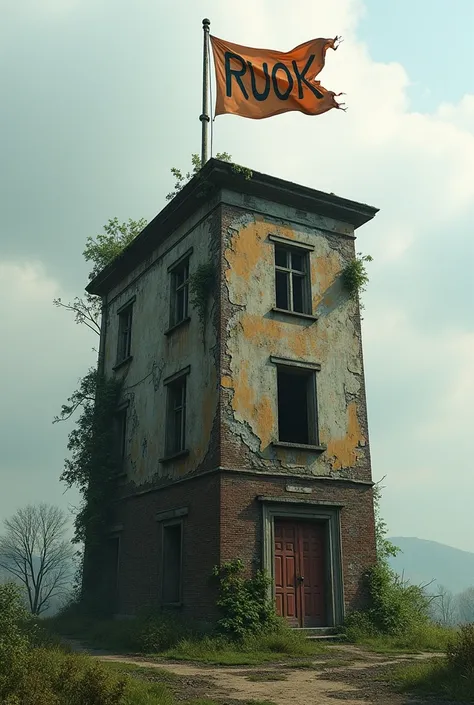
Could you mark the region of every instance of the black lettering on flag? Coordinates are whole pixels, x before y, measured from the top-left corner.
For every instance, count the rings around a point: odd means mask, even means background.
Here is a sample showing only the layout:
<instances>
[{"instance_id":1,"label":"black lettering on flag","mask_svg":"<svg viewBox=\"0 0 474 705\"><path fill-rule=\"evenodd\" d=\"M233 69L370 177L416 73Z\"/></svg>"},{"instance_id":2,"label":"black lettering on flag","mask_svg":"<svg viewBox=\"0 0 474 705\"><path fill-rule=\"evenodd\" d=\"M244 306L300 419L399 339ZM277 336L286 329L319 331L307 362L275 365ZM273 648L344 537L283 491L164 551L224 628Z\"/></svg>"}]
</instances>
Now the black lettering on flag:
<instances>
[{"instance_id":1,"label":"black lettering on flag","mask_svg":"<svg viewBox=\"0 0 474 705\"><path fill-rule=\"evenodd\" d=\"M256 86L256 81L254 69L252 63L248 60L247 64L249 68L251 76L251 85L253 97L258 101L264 101L268 97L270 90L270 76L268 70L268 65L265 61L262 65L263 70L265 79L265 87L263 92L259 93Z\"/></svg>"},{"instance_id":2,"label":"black lettering on flag","mask_svg":"<svg viewBox=\"0 0 474 705\"><path fill-rule=\"evenodd\" d=\"M272 78L273 86L276 96L281 100L287 100L292 90L294 82L293 78L289 70L285 64L279 62L274 65L272 72ZM285 72L288 82L288 86L285 92L282 93L278 84L277 76L277 72L281 70Z\"/></svg>"},{"instance_id":3,"label":"black lettering on flag","mask_svg":"<svg viewBox=\"0 0 474 705\"><path fill-rule=\"evenodd\" d=\"M310 67L316 55L312 54L309 58L302 72L299 71L296 60L292 60L292 64L298 84L298 96L301 100L304 97L303 84L309 88L318 99L323 99L323 94L317 89L315 85L307 80L305 76Z\"/></svg>"},{"instance_id":4,"label":"black lettering on flag","mask_svg":"<svg viewBox=\"0 0 474 705\"><path fill-rule=\"evenodd\" d=\"M225 52L225 65L226 87L226 95L231 98L232 94L232 77L234 76L237 83L238 84L245 99L249 97L241 78L246 72L246 65L244 60L241 56L231 52ZM236 69L232 69L230 63L231 59L235 59L241 63L242 68L238 70Z\"/></svg>"}]
</instances>

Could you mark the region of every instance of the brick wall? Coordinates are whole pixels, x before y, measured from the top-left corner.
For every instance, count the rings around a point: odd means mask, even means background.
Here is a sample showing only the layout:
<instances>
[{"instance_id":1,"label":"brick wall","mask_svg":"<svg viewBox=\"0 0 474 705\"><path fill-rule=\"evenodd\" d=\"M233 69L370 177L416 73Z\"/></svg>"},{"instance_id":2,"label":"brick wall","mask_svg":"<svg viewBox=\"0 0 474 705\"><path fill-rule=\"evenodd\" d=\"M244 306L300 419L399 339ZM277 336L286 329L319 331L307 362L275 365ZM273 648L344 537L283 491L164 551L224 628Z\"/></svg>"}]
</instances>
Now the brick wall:
<instances>
[{"instance_id":1,"label":"brick wall","mask_svg":"<svg viewBox=\"0 0 474 705\"><path fill-rule=\"evenodd\" d=\"M183 613L192 613L196 616L215 615L215 592L209 585L209 579L213 566L219 562L219 479L217 474L202 476L155 491L122 500L116 511L116 521L124 525L121 533L119 579L119 614L136 614L141 608L158 608L160 604L161 584L161 522L155 519L158 512L187 507L189 512L183 519Z\"/></svg>"},{"instance_id":2,"label":"brick wall","mask_svg":"<svg viewBox=\"0 0 474 705\"><path fill-rule=\"evenodd\" d=\"M292 478L264 477L234 473L224 473L221 477L221 533L220 544L222 560L239 557L244 561L250 573L252 566L261 565L263 532L261 503L256 499L258 495L287 497L291 499L303 498L345 504L341 511L341 535L345 609L349 611L360 608L365 604L367 597L363 582L363 573L376 561L372 488L368 485L360 485L338 481L304 480L304 485L313 487L312 495L287 493L284 488Z\"/></svg>"}]
</instances>

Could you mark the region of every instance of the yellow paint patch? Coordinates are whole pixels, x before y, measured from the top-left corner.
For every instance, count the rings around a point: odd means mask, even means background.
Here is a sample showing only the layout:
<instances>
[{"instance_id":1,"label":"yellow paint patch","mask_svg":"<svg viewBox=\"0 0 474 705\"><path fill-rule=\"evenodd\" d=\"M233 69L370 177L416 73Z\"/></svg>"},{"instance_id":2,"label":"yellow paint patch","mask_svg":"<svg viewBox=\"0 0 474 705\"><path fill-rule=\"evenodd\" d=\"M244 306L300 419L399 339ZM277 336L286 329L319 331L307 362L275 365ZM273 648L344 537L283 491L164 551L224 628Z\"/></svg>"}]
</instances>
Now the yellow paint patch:
<instances>
[{"instance_id":1,"label":"yellow paint patch","mask_svg":"<svg viewBox=\"0 0 474 705\"><path fill-rule=\"evenodd\" d=\"M240 229L232 244L234 249L227 249L225 256L231 268L226 272L228 282L231 277L242 278L246 283L254 275L256 266L265 258L265 252L266 248L264 243L267 233L268 226L264 223L258 222L254 222Z\"/></svg>"},{"instance_id":2,"label":"yellow paint patch","mask_svg":"<svg viewBox=\"0 0 474 705\"><path fill-rule=\"evenodd\" d=\"M232 382L232 378L229 376L222 376L221 379L221 386L227 388L232 388L233 384Z\"/></svg>"},{"instance_id":3,"label":"yellow paint patch","mask_svg":"<svg viewBox=\"0 0 474 705\"><path fill-rule=\"evenodd\" d=\"M267 318L257 315L243 313L240 321L244 337L259 347L266 347L273 355L292 356L296 359L305 359L311 361L321 361L326 347L327 333L319 328L317 334L315 328L317 323L310 326L296 326L292 323L287 323L274 319Z\"/></svg>"},{"instance_id":4,"label":"yellow paint patch","mask_svg":"<svg viewBox=\"0 0 474 705\"><path fill-rule=\"evenodd\" d=\"M311 275L312 289L314 293L313 300L313 306L316 306L324 296L326 291L334 282L341 270L341 265L337 253L331 251L324 257L316 257L312 259Z\"/></svg>"},{"instance_id":5,"label":"yellow paint patch","mask_svg":"<svg viewBox=\"0 0 474 705\"><path fill-rule=\"evenodd\" d=\"M340 439L328 439L327 446L327 456L330 460L333 469L335 470L355 466L358 456L357 451L359 443L364 441L357 415L357 407L354 401L347 406L347 432L344 438Z\"/></svg>"}]
</instances>

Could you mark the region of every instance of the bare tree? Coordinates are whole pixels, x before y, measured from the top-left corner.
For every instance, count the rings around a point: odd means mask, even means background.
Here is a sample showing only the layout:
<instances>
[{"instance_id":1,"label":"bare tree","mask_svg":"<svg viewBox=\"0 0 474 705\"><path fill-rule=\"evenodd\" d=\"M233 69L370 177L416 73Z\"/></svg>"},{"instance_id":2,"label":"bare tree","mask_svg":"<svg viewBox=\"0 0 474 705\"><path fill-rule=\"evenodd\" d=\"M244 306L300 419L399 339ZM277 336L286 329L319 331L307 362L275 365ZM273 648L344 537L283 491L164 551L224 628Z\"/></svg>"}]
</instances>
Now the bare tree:
<instances>
[{"instance_id":1,"label":"bare tree","mask_svg":"<svg viewBox=\"0 0 474 705\"><path fill-rule=\"evenodd\" d=\"M452 592L442 585L438 583L436 590L437 593L434 597L432 603L432 614L435 621L444 626L453 626L457 620L457 608L456 599Z\"/></svg>"},{"instance_id":2,"label":"bare tree","mask_svg":"<svg viewBox=\"0 0 474 705\"><path fill-rule=\"evenodd\" d=\"M457 596L457 601L458 605L459 615L461 623L474 623L474 587L469 587Z\"/></svg>"},{"instance_id":3,"label":"bare tree","mask_svg":"<svg viewBox=\"0 0 474 705\"><path fill-rule=\"evenodd\" d=\"M4 521L5 533L0 539L0 566L22 583L25 587L31 612L38 616L49 607L51 599L64 595L71 583L73 566L72 559L74 552L72 545L65 537L67 525L67 517L60 508L43 503L38 505L31 505L19 510L10 518Z\"/></svg>"}]
</instances>

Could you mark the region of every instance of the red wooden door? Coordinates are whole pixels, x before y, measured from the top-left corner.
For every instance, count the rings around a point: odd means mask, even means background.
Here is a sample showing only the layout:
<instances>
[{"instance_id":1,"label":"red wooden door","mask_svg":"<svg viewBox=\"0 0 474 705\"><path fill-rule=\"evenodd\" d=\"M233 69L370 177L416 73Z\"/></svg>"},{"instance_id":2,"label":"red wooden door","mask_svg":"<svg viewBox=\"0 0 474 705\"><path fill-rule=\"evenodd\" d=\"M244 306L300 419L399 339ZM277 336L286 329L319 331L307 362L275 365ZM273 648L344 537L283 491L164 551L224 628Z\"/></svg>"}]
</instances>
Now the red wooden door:
<instances>
[{"instance_id":1,"label":"red wooden door","mask_svg":"<svg viewBox=\"0 0 474 705\"><path fill-rule=\"evenodd\" d=\"M275 544L274 549L275 571L275 592L277 613L288 620L293 626L308 627L325 625L326 619L324 593L325 571L325 528L323 524L276 520L274 527Z\"/></svg>"},{"instance_id":2,"label":"red wooden door","mask_svg":"<svg viewBox=\"0 0 474 705\"><path fill-rule=\"evenodd\" d=\"M298 554L297 543L297 527L295 523L275 521L274 531L275 539L274 557L275 563L275 589L277 613L295 626L299 624L297 604L297 558Z\"/></svg>"}]
</instances>

